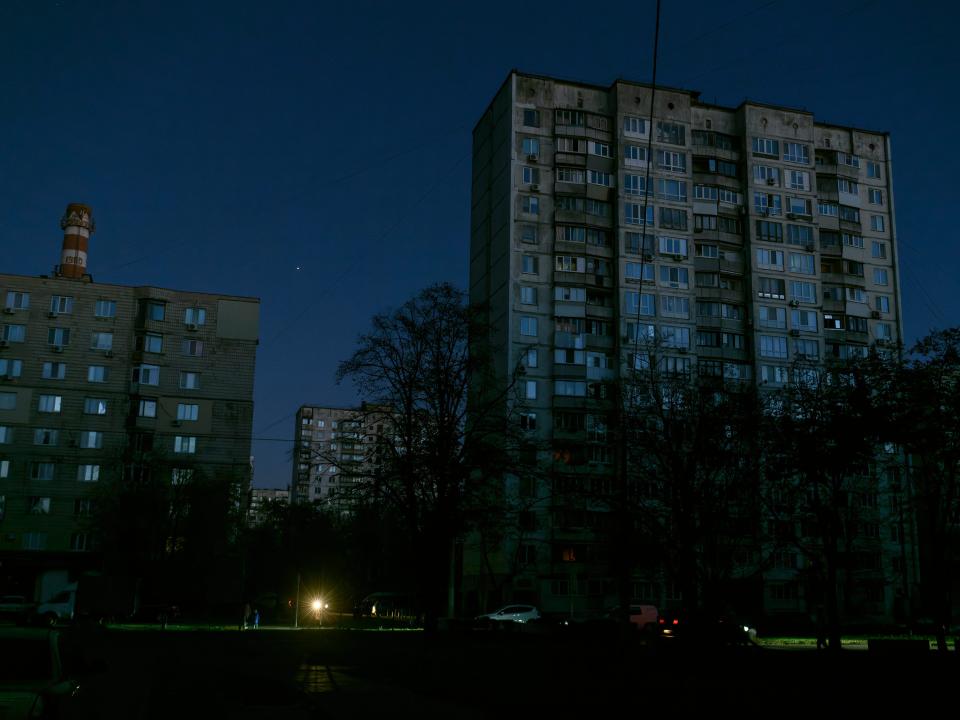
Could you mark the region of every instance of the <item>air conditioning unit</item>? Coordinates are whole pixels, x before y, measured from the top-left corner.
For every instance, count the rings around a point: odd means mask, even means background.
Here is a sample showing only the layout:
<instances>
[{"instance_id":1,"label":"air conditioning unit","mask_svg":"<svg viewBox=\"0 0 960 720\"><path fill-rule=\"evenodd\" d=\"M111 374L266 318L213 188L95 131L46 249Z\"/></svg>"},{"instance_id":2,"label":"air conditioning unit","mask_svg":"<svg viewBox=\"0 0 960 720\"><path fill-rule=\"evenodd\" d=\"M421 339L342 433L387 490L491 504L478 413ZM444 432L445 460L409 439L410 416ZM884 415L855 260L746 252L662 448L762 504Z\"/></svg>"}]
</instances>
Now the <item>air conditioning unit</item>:
<instances>
[{"instance_id":1,"label":"air conditioning unit","mask_svg":"<svg viewBox=\"0 0 960 720\"><path fill-rule=\"evenodd\" d=\"M809 244L805 244L805 250L808 252L813 252L815 248L813 243Z\"/></svg>"},{"instance_id":2,"label":"air conditioning unit","mask_svg":"<svg viewBox=\"0 0 960 720\"><path fill-rule=\"evenodd\" d=\"M533 192L538 192L539 190L539 185L537 184L531 184L529 189Z\"/></svg>"},{"instance_id":3,"label":"air conditioning unit","mask_svg":"<svg viewBox=\"0 0 960 720\"><path fill-rule=\"evenodd\" d=\"M878 310L875 310L871 311L871 318L874 319L879 319L881 318L881 314Z\"/></svg>"},{"instance_id":4,"label":"air conditioning unit","mask_svg":"<svg viewBox=\"0 0 960 720\"><path fill-rule=\"evenodd\" d=\"M534 154L528 154L527 156L527 160L533 162L537 161L538 160L538 156Z\"/></svg>"},{"instance_id":5,"label":"air conditioning unit","mask_svg":"<svg viewBox=\"0 0 960 720\"><path fill-rule=\"evenodd\" d=\"M768 186L775 186L776 184L776 179L772 177L768 177L766 181Z\"/></svg>"},{"instance_id":6,"label":"air conditioning unit","mask_svg":"<svg viewBox=\"0 0 960 720\"><path fill-rule=\"evenodd\" d=\"M107 358L112 358L113 356L113 351L111 350L107 350L104 352L104 356Z\"/></svg>"},{"instance_id":7,"label":"air conditioning unit","mask_svg":"<svg viewBox=\"0 0 960 720\"><path fill-rule=\"evenodd\" d=\"M14 314L14 309L11 307L4 307L3 309L3 313L6 314Z\"/></svg>"},{"instance_id":8,"label":"air conditioning unit","mask_svg":"<svg viewBox=\"0 0 960 720\"><path fill-rule=\"evenodd\" d=\"M652 261L653 257L652 258L652 253L646 252L644 254L643 252L643 257L644 261L648 262Z\"/></svg>"},{"instance_id":9,"label":"air conditioning unit","mask_svg":"<svg viewBox=\"0 0 960 720\"><path fill-rule=\"evenodd\" d=\"M794 299L790 301L790 305L794 307L799 307L800 303L800 301L796 299Z\"/></svg>"},{"instance_id":10,"label":"air conditioning unit","mask_svg":"<svg viewBox=\"0 0 960 720\"><path fill-rule=\"evenodd\" d=\"M51 350L56 353L62 353L64 350L63 346L59 345L56 345L52 346Z\"/></svg>"},{"instance_id":11,"label":"air conditioning unit","mask_svg":"<svg viewBox=\"0 0 960 720\"><path fill-rule=\"evenodd\" d=\"M791 337L799 337L800 333L801 332L797 329L790 329L789 333Z\"/></svg>"},{"instance_id":12,"label":"air conditioning unit","mask_svg":"<svg viewBox=\"0 0 960 720\"><path fill-rule=\"evenodd\" d=\"M198 325L194 323L187 323L185 328L189 331L197 331L198 329Z\"/></svg>"}]
</instances>

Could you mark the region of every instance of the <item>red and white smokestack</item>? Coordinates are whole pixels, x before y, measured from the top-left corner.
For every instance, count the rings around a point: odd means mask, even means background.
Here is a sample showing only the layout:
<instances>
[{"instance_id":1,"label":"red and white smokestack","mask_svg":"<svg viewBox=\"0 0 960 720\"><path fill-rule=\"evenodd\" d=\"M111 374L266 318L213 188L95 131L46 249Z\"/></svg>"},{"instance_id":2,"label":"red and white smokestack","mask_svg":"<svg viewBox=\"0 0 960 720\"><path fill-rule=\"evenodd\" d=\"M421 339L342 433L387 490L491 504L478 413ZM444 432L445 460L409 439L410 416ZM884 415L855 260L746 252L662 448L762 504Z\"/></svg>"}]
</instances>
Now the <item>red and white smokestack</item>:
<instances>
[{"instance_id":1,"label":"red and white smokestack","mask_svg":"<svg viewBox=\"0 0 960 720\"><path fill-rule=\"evenodd\" d=\"M89 237L96 230L90 206L78 203L71 203L67 207L60 224L64 232L60 268L60 275L69 278L82 278L87 272L87 258Z\"/></svg>"}]
</instances>

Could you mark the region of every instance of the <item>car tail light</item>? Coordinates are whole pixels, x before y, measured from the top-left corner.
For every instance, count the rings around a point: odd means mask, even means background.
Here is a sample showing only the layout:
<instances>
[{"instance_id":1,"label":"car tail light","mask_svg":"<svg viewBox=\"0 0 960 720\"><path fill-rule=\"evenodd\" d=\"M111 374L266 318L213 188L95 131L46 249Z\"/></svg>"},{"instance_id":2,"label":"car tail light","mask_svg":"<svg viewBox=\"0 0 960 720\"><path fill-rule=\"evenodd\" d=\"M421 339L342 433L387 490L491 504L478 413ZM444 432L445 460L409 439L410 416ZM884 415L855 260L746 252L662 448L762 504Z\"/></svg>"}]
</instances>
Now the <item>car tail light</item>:
<instances>
[{"instance_id":1,"label":"car tail light","mask_svg":"<svg viewBox=\"0 0 960 720\"><path fill-rule=\"evenodd\" d=\"M678 619L674 619L672 622L673 625L677 625L679 624L679 620Z\"/></svg>"}]
</instances>

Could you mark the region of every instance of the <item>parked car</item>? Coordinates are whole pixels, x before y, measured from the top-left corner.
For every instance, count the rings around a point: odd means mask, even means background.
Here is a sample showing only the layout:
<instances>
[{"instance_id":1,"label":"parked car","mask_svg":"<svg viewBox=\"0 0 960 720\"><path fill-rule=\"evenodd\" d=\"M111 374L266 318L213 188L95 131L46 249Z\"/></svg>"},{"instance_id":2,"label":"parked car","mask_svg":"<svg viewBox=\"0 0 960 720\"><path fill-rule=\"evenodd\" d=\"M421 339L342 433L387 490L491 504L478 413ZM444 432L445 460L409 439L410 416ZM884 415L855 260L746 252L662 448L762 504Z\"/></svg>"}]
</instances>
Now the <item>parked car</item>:
<instances>
[{"instance_id":1,"label":"parked car","mask_svg":"<svg viewBox=\"0 0 960 720\"><path fill-rule=\"evenodd\" d=\"M0 597L0 618L7 619L12 619L19 622L28 619L35 605L35 603L29 601L25 596L19 595L9 595Z\"/></svg>"},{"instance_id":2,"label":"parked car","mask_svg":"<svg viewBox=\"0 0 960 720\"><path fill-rule=\"evenodd\" d=\"M657 627L659 612L656 606L636 604L629 606L628 617L630 622L637 630L649 632ZM613 620L619 620L621 616L619 607L609 608L608 617Z\"/></svg>"},{"instance_id":3,"label":"parked car","mask_svg":"<svg viewBox=\"0 0 960 720\"><path fill-rule=\"evenodd\" d=\"M515 604L506 606L492 613L477 616L475 620L478 624L495 623L495 624L506 623L526 623L532 621L538 620L542 617L539 611L535 606L529 605Z\"/></svg>"},{"instance_id":4,"label":"parked car","mask_svg":"<svg viewBox=\"0 0 960 720\"><path fill-rule=\"evenodd\" d=\"M74 620L76 607L77 583L72 583L48 600L37 605L34 611L34 620L40 624L53 626L59 623L66 623Z\"/></svg>"},{"instance_id":5,"label":"parked car","mask_svg":"<svg viewBox=\"0 0 960 720\"><path fill-rule=\"evenodd\" d=\"M682 611L665 611L657 617L657 632L660 639L682 641L694 644L718 646L752 645L756 641L757 633L755 626L727 615L715 615L699 613L689 613Z\"/></svg>"},{"instance_id":6,"label":"parked car","mask_svg":"<svg viewBox=\"0 0 960 720\"><path fill-rule=\"evenodd\" d=\"M61 658L60 636L57 631L29 628L0 628L0 716L6 719L53 718L69 716L69 706L79 704L79 684L68 676Z\"/></svg>"}]
</instances>

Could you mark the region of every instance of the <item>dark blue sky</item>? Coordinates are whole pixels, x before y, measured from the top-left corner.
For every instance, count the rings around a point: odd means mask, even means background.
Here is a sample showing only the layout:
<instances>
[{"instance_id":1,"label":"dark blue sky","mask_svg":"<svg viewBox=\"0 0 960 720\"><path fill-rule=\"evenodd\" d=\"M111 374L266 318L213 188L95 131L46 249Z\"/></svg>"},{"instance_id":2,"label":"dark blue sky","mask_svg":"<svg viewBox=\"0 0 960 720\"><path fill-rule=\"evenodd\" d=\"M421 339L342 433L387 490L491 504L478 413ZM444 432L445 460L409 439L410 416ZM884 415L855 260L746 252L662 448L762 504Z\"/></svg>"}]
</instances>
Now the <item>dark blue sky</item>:
<instances>
[{"instance_id":1,"label":"dark blue sky","mask_svg":"<svg viewBox=\"0 0 960 720\"><path fill-rule=\"evenodd\" d=\"M260 296L262 300L254 437L292 438L294 411L303 403L353 404L354 388L334 384L334 372L374 313L396 306L421 287L442 279L466 286L469 236L470 129L511 68L605 85L618 77L649 82L654 1L617 5L561 2L405 3L367 2L95 2L7 0L0 5L0 255L4 272L34 275L46 272L58 261L61 235L57 222L67 201L90 202L98 224L88 261L95 280ZM811 109L820 120L891 131L907 340L935 328L959 324L955 203L952 178L960 102L955 28L960 12L953 5L882 0L675 2L664 1L659 82L700 90L707 101L736 105L745 98ZM289 443L257 439L257 485L282 486L289 482Z\"/></svg>"}]
</instances>

